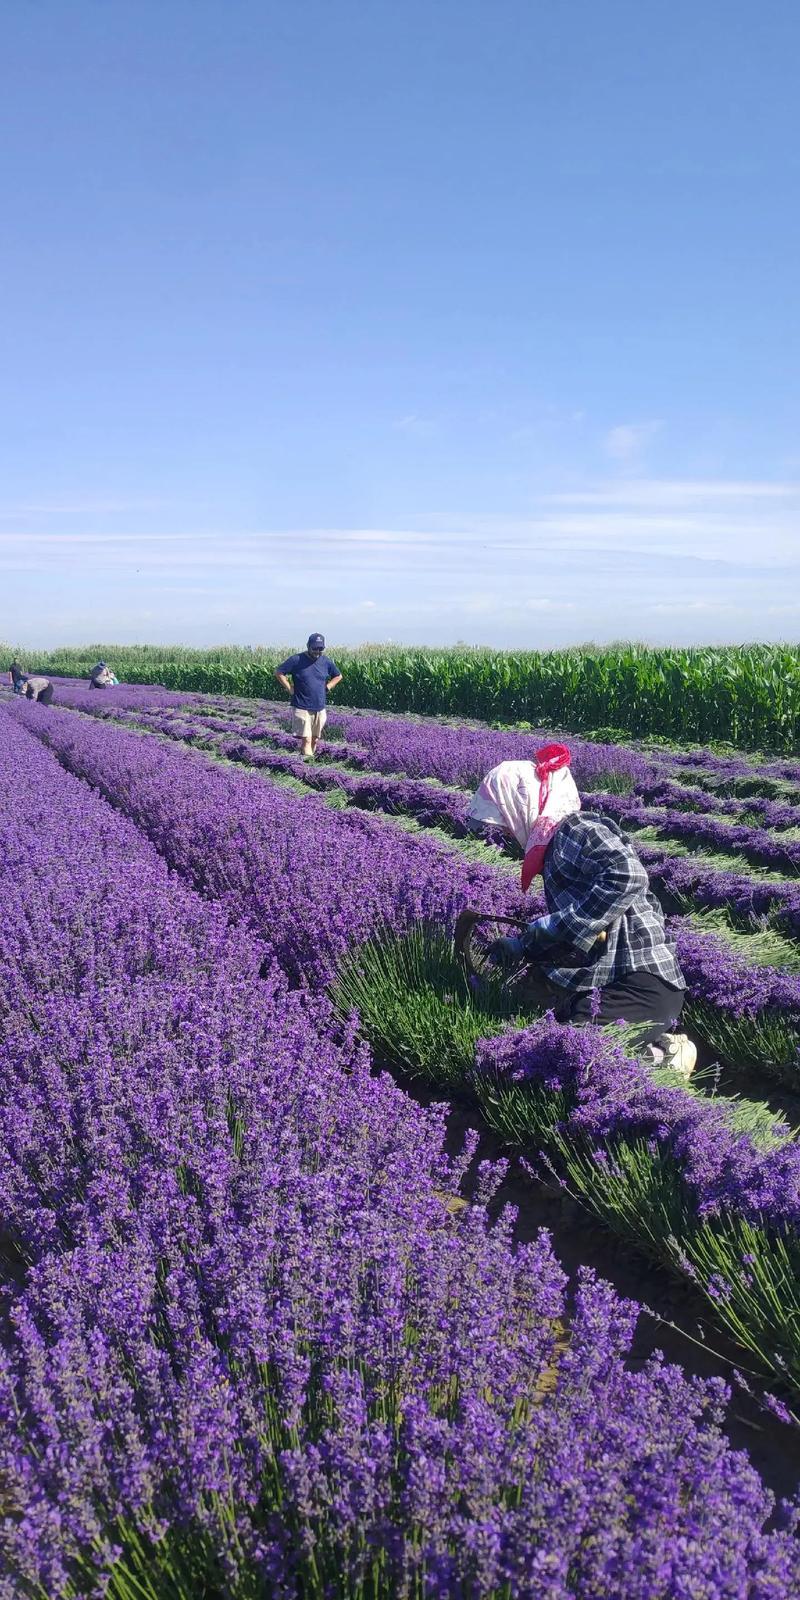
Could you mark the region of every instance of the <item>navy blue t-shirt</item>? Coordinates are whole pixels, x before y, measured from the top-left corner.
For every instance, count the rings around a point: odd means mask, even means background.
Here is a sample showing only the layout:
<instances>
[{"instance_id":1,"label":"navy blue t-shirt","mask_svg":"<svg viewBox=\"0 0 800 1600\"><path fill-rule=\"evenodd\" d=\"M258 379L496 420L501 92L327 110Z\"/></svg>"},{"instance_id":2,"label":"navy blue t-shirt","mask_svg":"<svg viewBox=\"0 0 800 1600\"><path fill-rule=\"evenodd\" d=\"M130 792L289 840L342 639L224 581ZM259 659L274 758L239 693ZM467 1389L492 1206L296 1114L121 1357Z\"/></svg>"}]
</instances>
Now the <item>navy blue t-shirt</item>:
<instances>
[{"instance_id":1,"label":"navy blue t-shirt","mask_svg":"<svg viewBox=\"0 0 800 1600\"><path fill-rule=\"evenodd\" d=\"M339 675L337 666L332 659L324 654L317 658L312 657L307 651L292 656L283 662L276 670L291 677L293 685L291 703L293 707L313 712L326 708L326 685L329 680Z\"/></svg>"}]
</instances>

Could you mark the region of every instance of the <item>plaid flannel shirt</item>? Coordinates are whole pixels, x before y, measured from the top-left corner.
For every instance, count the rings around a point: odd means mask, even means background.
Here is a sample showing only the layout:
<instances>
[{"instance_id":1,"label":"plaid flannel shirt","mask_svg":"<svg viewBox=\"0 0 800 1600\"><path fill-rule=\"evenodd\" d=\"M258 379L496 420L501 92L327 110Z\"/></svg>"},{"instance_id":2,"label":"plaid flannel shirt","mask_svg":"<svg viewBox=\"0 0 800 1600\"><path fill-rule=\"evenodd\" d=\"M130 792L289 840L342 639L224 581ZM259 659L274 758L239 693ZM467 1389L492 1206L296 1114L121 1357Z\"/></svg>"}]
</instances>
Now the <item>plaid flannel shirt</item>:
<instances>
[{"instance_id":1,"label":"plaid flannel shirt","mask_svg":"<svg viewBox=\"0 0 800 1600\"><path fill-rule=\"evenodd\" d=\"M557 986L572 992L605 987L627 973L644 970L681 989L686 988L673 946L667 937L662 911L649 886L648 876L627 836L611 820L581 813L566 819L557 829L545 855L543 876L548 915L531 925L547 930L554 938L553 948L537 958L537 964ZM605 931L608 939L599 945L596 938Z\"/></svg>"}]
</instances>

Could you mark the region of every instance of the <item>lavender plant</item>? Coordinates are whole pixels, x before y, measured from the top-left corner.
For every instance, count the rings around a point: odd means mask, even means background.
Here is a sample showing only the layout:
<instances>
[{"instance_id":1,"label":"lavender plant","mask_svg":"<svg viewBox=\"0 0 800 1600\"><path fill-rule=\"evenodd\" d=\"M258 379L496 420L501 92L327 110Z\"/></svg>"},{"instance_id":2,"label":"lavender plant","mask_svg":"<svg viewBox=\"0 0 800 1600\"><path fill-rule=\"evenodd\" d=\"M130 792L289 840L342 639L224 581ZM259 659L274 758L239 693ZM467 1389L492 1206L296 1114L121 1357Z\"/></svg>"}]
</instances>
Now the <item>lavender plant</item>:
<instances>
[{"instance_id":1,"label":"lavender plant","mask_svg":"<svg viewBox=\"0 0 800 1600\"><path fill-rule=\"evenodd\" d=\"M344 959L332 994L342 1015L357 1013L363 1030L381 1056L444 1087L472 1093L489 1123L527 1154L546 1150L575 1194L605 1223L699 1285L718 1321L752 1352L764 1370L800 1391L800 1241L800 1153L786 1125L759 1104L719 1096L708 1101L696 1085L693 1092L667 1069L645 1069L632 1053L634 1030L577 1030L545 1020L527 1028L519 1015L508 1025L514 1003L499 980L482 994L470 989L449 946L432 930L418 931L401 939L376 938ZM754 1271L735 1253L745 1229Z\"/></svg>"},{"instance_id":2,"label":"lavender plant","mask_svg":"<svg viewBox=\"0 0 800 1600\"><path fill-rule=\"evenodd\" d=\"M690 1006L687 1014L696 1033L715 1054L732 1065L753 1067L790 1084L797 1083L800 1034L800 982L777 971L766 971L763 936L751 962L743 942L733 955L729 939L710 937L688 921L676 921L671 926L690 985ZM296 780L341 802L343 797L361 809L379 809L392 816L410 815L425 828L445 831L454 838L467 840L470 835L465 799L459 794L420 780L352 776L338 767L309 769L292 755L257 750L251 742L225 739L220 747L228 758L268 772L279 779ZM169 728L170 737L195 742L195 725L179 721Z\"/></svg>"},{"instance_id":3,"label":"lavender plant","mask_svg":"<svg viewBox=\"0 0 800 1600\"><path fill-rule=\"evenodd\" d=\"M326 1001L295 989L232 913L243 882L230 869L243 840L240 811L206 813L200 792L182 820L231 847L226 915L169 872L148 841L0 711L0 813L18 824L21 806L38 794L37 827L0 871L18 937L0 974L7 1021L0 1050L0 1176L3 1218L15 1247L0 1296L0 1534L2 1599L251 1600L265 1594L309 1600L452 1596L661 1599L684 1590L718 1600L764 1600L800 1586L791 1507L776 1526L772 1499L721 1433L723 1386L691 1381L656 1359L635 1373L626 1366L636 1309L584 1274L573 1310L546 1235L513 1250L511 1214L489 1229L483 1202L453 1215L445 1202L460 1174L443 1156L443 1113L412 1104L346 1032L335 1039ZM71 916L60 861L68 837L87 853ZM155 820L171 827L175 854L185 850L166 802ZM129 804L137 803L133 771L117 768ZM129 923L107 916L128 899ZM18 951L28 1007L12 967Z\"/></svg>"}]
</instances>

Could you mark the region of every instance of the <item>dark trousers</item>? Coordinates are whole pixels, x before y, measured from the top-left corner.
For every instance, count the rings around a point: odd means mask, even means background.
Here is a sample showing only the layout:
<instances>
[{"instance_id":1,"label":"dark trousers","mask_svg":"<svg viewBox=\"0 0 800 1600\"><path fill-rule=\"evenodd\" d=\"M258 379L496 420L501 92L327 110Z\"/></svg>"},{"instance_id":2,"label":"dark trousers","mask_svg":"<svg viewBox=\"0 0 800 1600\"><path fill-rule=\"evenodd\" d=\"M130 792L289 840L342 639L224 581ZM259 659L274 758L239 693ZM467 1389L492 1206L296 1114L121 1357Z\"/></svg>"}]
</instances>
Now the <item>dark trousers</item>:
<instances>
[{"instance_id":1,"label":"dark trousers","mask_svg":"<svg viewBox=\"0 0 800 1600\"><path fill-rule=\"evenodd\" d=\"M654 1040L679 1018L684 1002L684 991L669 984L655 974L643 971L636 971L623 975L600 991L600 1007L596 1014L592 1016L592 992L584 992L567 998L567 1015L564 1019L580 1027L593 1021L604 1024L622 1020L628 1024L655 1024L639 1041L644 1044Z\"/></svg>"},{"instance_id":2,"label":"dark trousers","mask_svg":"<svg viewBox=\"0 0 800 1600\"><path fill-rule=\"evenodd\" d=\"M552 984L535 968L530 968L522 991L528 1003L553 1008L557 1021L581 1027L594 1023L605 1024L622 1020L628 1024L653 1024L638 1042L645 1044L654 1040L679 1018L684 1003L685 993L651 972L635 971L623 975L599 991L599 1009L593 1014L592 1006L597 1004L597 995L591 990L572 993Z\"/></svg>"}]
</instances>

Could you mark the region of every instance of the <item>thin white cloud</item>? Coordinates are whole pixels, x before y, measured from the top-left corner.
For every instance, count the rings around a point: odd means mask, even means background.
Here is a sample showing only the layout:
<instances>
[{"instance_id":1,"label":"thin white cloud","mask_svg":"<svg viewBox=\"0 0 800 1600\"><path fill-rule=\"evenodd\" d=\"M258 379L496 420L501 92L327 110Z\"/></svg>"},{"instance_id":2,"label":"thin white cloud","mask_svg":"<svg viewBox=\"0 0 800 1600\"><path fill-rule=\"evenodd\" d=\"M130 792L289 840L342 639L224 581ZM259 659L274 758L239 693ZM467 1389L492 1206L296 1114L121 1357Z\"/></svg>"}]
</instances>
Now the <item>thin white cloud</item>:
<instances>
[{"instance_id":1,"label":"thin white cloud","mask_svg":"<svg viewBox=\"0 0 800 1600\"><path fill-rule=\"evenodd\" d=\"M9 506L0 506L0 519L5 520L30 516L89 516L139 512L164 511L172 502L162 499L96 499L83 499L66 502L19 503Z\"/></svg>"},{"instance_id":2,"label":"thin white cloud","mask_svg":"<svg viewBox=\"0 0 800 1600\"><path fill-rule=\"evenodd\" d=\"M435 430L436 424L435 419L416 413L409 413L396 419L392 425L395 431L413 436L427 437Z\"/></svg>"},{"instance_id":3,"label":"thin white cloud","mask_svg":"<svg viewBox=\"0 0 800 1600\"><path fill-rule=\"evenodd\" d=\"M653 614L720 613L738 613L742 611L742 607L720 600L682 599L677 601L646 603L642 609Z\"/></svg>"},{"instance_id":4,"label":"thin white cloud","mask_svg":"<svg viewBox=\"0 0 800 1600\"><path fill-rule=\"evenodd\" d=\"M644 456L648 446L662 425L658 419L636 423L620 424L611 428L605 435L603 443L606 454L613 460L626 467L630 467L639 464Z\"/></svg>"},{"instance_id":5,"label":"thin white cloud","mask_svg":"<svg viewBox=\"0 0 800 1600\"><path fill-rule=\"evenodd\" d=\"M573 492L541 495L524 516L430 514L416 524L395 527L187 529L188 512L176 532L150 519L147 532L122 531L109 513L107 527L48 523L35 532L7 527L0 533L0 559L9 614L31 619L27 634L42 643L90 637L147 638L213 643L215 636L286 641L295 636L299 611L312 613L337 640L385 636L430 643L466 638L497 643L562 644L588 638L637 637L680 641L745 636L778 637L795 629L800 606L787 598L800 592L800 485L788 481L638 479L586 484ZM295 576L298 540L306 554L308 580L299 604Z\"/></svg>"},{"instance_id":6,"label":"thin white cloud","mask_svg":"<svg viewBox=\"0 0 800 1600\"><path fill-rule=\"evenodd\" d=\"M550 503L576 505L602 505L673 506L677 503L768 500L800 497L800 481L781 482L736 480L673 480L640 478L601 484L590 490L563 491L544 495L543 500Z\"/></svg>"},{"instance_id":7,"label":"thin white cloud","mask_svg":"<svg viewBox=\"0 0 800 1600\"><path fill-rule=\"evenodd\" d=\"M510 573L517 559L527 562L574 554L663 555L675 561L714 562L748 568L796 564L800 556L800 488L794 485L735 485L723 483L713 486L693 484L644 487L640 502L604 488L588 494L547 496L528 518L463 517L422 528L334 528L219 530L196 532L0 532L0 556L24 566L46 557L66 570L132 568L156 572L169 569L200 573L275 566L300 537L316 566L327 571L338 562L369 563L369 572L395 567L399 580L408 577L408 557L422 570L442 564L502 559Z\"/></svg>"},{"instance_id":8,"label":"thin white cloud","mask_svg":"<svg viewBox=\"0 0 800 1600\"><path fill-rule=\"evenodd\" d=\"M205 538L220 538L219 534L178 533L168 532L152 534L137 532L62 532L31 530L17 530L10 532L0 532L0 545L21 545L35 547L47 547L67 549L85 546L120 546L177 543L194 544Z\"/></svg>"},{"instance_id":9,"label":"thin white cloud","mask_svg":"<svg viewBox=\"0 0 800 1600\"><path fill-rule=\"evenodd\" d=\"M800 559L800 483L735 480L671 480L643 479L600 483L592 488L544 494L528 518L442 517L428 519L447 538L456 530L464 543L489 543L498 555L527 548L538 556L542 550L555 549L562 553L662 554L674 560L721 562L748 568L797 564Z\"/></svg>"}]
</instances>

